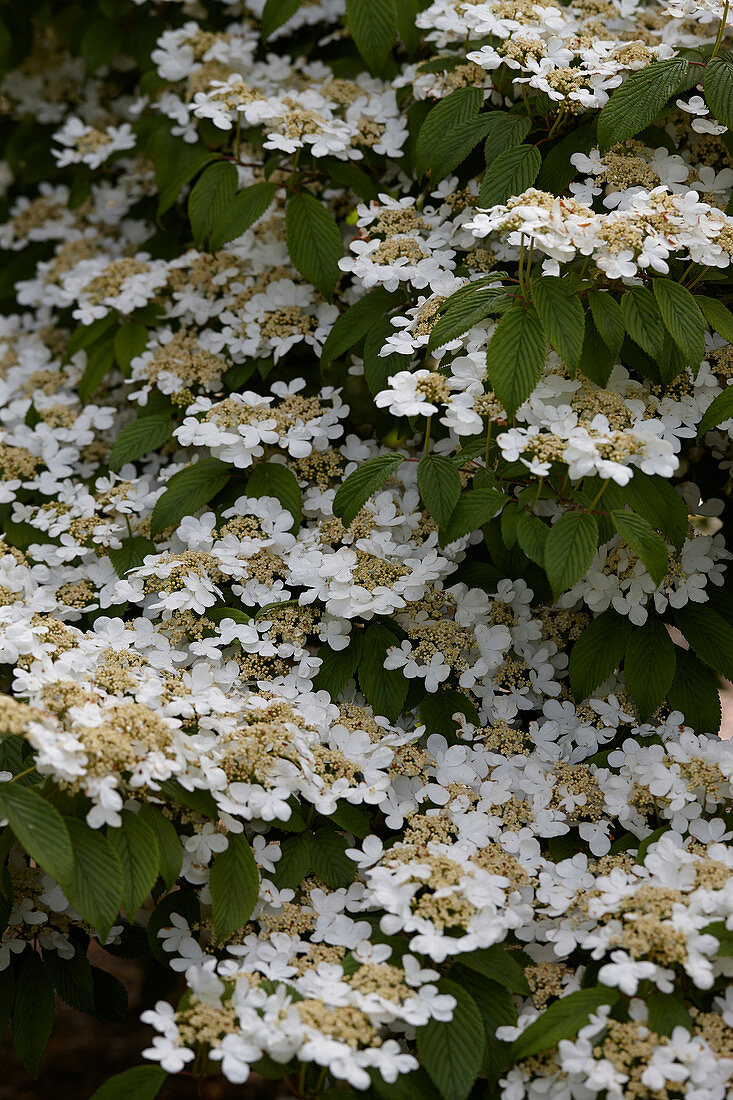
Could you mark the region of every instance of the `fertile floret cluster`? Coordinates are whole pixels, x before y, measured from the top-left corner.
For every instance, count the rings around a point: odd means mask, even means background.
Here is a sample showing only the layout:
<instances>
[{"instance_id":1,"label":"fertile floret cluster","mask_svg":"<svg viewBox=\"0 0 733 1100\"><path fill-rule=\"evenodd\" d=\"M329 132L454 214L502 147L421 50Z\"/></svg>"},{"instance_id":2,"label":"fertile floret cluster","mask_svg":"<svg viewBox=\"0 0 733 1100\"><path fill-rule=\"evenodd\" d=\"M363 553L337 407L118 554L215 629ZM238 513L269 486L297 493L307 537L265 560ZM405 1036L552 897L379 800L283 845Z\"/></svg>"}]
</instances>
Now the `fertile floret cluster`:
<instances>
[{"instance_id":1,"label":"fertile floret cluster","mask_svg":"<svg viewBox=\"0 0 733 1100\"><path fill-rule=\"evenodd\" d=\"M720 739L719 675L733 679L733 600L730 594L733 396L733 143L733 17L714 0L585 0L554 6L527 0L46 0L30 0L0 22L0 251L0 879L0 1014L31 1074L50 1032L54 996L105 1020L123 992L87 960L89 945L177 975L179 991L144 1007L150 1038L143 1062L111 1085L115 1095L153 1097L167 1074L220 1075L238 1086L260 1073L302 1100L363 1095L383 1100L726 1100L733 1078L733 743Z\"/></svg>"}]
</instances>

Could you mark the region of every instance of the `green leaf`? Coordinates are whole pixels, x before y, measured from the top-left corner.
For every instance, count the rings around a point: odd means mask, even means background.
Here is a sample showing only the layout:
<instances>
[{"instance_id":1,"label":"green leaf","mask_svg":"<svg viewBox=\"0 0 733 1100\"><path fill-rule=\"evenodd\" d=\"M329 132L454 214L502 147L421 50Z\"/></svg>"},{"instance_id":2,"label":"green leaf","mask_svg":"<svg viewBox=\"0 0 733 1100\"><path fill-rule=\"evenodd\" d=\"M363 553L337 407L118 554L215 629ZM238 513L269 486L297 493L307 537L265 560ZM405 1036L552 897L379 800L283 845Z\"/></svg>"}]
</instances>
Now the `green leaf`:
<instances>
[{"instance_id":1,"label":"green leaf","mask_svg":"<svg viewBox=\"0 0 733 1100\"><path fill-rule=\"evenodd\" d=\"M364 340L363 349L364 378L370 391L373 396L387 387L388 378L404 368L405 359L394 352L382 357L380 353L388 337L394 334L395 330L387 320L375 322L368 332Z\"/></svg>"},{"instance_id":2,"label":"green leaf","mask_svg":"<svg viewBox=\"0 0 733 1100\"><path fill-rule=\"evenodd\" d=\"M261 31L263 40L267 40L276 30L290 19L297 12L302 0L267 0L261 16Z\"/></svg>"},{"instance_id":3,"label":"green leaf","mask_svg":"<svg viewBox=\"0 0 733 1100\"><path fill-rule=\"evenodd\" d=\"M563 195L570 183L576 179L577 171L570 158L575 153L581 152L588 155L596 145L596 116L591 115L590 123L572 129L545 154L537 183L539 189L548 191L557 196Z\"/></svg>"},{"instance_id":4,"label":"green leaf","mask_svg":"<svg viewBox=\"0 0 733 1100\"><path fill-rule=\"evenodd\" d=\"M118 576L122 579L128 571L142 564L146 556L157 553L156 546L151 540L141 536L133 536L124 540L119 548L108 550L109 557Z\"/></svg>"},{"instance_id":5,"label":"green leaf","mask_svg":"<svg viewBox=\"0 0 733 1100\"><path fill-rule=\"evenodd\" d=\"M129 374L132 359L142 354L147 346L148 330L144 325L135 322L122 324L114 336L114 356L119 367L125 375Z\"/></svg>"},{"instance_id":6,"label":"green leaf","mask_svg":"<svg viewBox=\"0 0 733 1100\"><path fill-rule=\"evenodd\" d=\"M585 320L583 309L577 294L565 280L557 276L535 275L531 280L532 298L546 336L565 363L572 367L577 367L581 356L584 336Z\"/></svg>"},{"instance_id":7,"label":"green leaf","mask_svg":"<svg viewBox=\"0 0 733 1100\"><path fill-rule=\"evenodd\" d=\"M356 873L356 864L344 852L350 846L344 837L334 830L326 828L318 830L314 835L311 853L311 867L316 876L321 879L333 890L349 886L354 880Z\"/></svg>"},{"instance_id":8,"label":"green leaf","mask_svg":"<svg viewBox=\"0 0 733 1100\"><path fill-rule=\"evenodd\" d=\"M478 1075L482 1063L485 1043L482 1017L473 998L457 983L444 979L439 984L440 993L454 996L456 1002L453 1017L448 1023L432 1020L426 1025L417 1029L417 1048L420 1061L439 1090L444 1100L466 1100Z\"/></svg>"},{"instance_id":9,"label":"green leaf","mask_svg":"<svg viewBox=\"0 0 733 1100\"><path fill-rule=\"evenodd\" d=\"M531 394L540 378L546 362L546 339L539 319L534 309L527 310L521 305L509 310L500 320L488 345L486 363L490 383L497 397L506 410L509 419L513 418L517 410Z\"/></svg>"},{"instance_id":10,"label":"green leaf","mask_svg":"<svg viewBox=\"0 0 733 1100\"><path fill-rule=\"evenodd\" d=\"M531 511L524 509L520 509L517 515L516 524L516 534L519 545L528 558L543 568L545 560L545 546L550 527Z\"/></svg>"},{"instance_id":11,"label":"green leaf","mask_svg":"<svg viewBox=\"0 0 733 1100\"><path fill-rule=\"evenodd\" d=\"M606 386L614 365L615 358L608 346L603 340L596 326L592 313L586 315L583 348L579 366L581 371L601 388Z\"/></svg>"},{"instance_id":12,"label":"green leaf","mask_svg":"<svg viewBox=\"0 0 733 1100\"><path fill-rule=\"evenodd\" d=\"M724 920L712 922L701 929L701 933L712 935L719 941L719 945L717 953L718 956L727 957L733 956L733 930L728 929Z\"/></svg>"},{"instance_id":13,"label":"green leaf","mask_svg":"<svg viewBox=\"0 0 733 1100\"><path fill-rule=\"evenodd\" d=\"M282 463L268 462L256 466L247 483L246 490L247 496L257 498L268 496L276 498L293 517L292 533L296 532L300 526L301 514L301 493L297 479L291 470Z\"/></svg>"},{"instance_id":14,"label":"green leaf","mask_svg":"<svg viewBox=\"0 0 733 1100\"><path fill-rule=\"evenodd\" d=\"M337 358L356 344L364 337L375 323L381 319L394 300L394 296L379 285L370 291L351 306L337 318L324 344L320 363L326 364Z\"/></svg>"},{"instance_id":15,"label":"green leaf","mask_svg":"<svg viewBox=\"0 0 733 1100\"><path fill-rule=\"evenodd\" d=\"M534 145L519 145L502 151L488 167L481 183L476 205L482 209L505 203L509 198L523 193L535 182L541 166L541 154Z\"/></svg>"},{"instance_id":16,"label":"green leaf","mask_svg":"<svg viewBox=\"0 0 733 1100\"><path fill-rule=\"evenodd\" d=\"M109 459L109 469L117 472L126 462L132 462L157 449L171 438L174 424L169 416L151 415L135 420L120 431L112 448Z\"/></svg>"},{"instance_id":17,"label":"green leaf","mask_svg":"<svg viewBox=\"0 0 733 1100\"><path fill-rule=\"evenodd\" d=\"M733 343L733 313L718 299L702 295L695 295L695 301L702 311L705 318L713 331L719 333L728 343Z\"/></svg>"},{"instance_id":18,"label":"green leaf","mask_svg":"<svg viewBox=\"0 0 733 1100\"><path fill-rule=\"evenodd\" d=\"M733 386L729 386L715 398L705 411L698 428L698 441L702 438L706 432L733 417Z\"/></svg>"},{"instance_id":19,"label":"green leaf","mask_svg":"<svg viewBox=\"0 0 733 1100\"><path fill-rule=\"evenodd\" d=\"M122 810L120 815L122 822L121 827L108 829L107 839L117 853L123 872L123 886L122 903L130 922L139 910L157 880L160 856L156 834L146 820L128 810Z\"/></svg>"},{"instance_id":20,"label":"green leaf","mask_svg":"<svg viewBox=\"0 0 733 1100\"><path fill-rule=\"evenodd\" d=\"M216 252L227 242L237 239L262 217L271 205L277 192L277 185L269 182L259 182L248 187L237 194L213 220L210 232L210 247L212 252Z\"/></svg>"},{"instance_id":21,"label":"green leaf","mask_svg":"<svg viewBox=\"0 0 733 1100\"><path fill-rule=\"evenodd\" d=\"M383 665L388 647L399 646L399 640L396 634L382 623L376 622L371 624L364 633L362 654L358 670L360 688L377 715L384 715L391 722L396 721L406 700L409 684L401 670L386 670Z\"/></svg>"},{"instance_id":22,"label":"green leaf","mask_svg":"<svg viewBox=\"0 0 733 1100\"><path fill-rule=\"evenodd\" d=\"M442 99L432 108L421 126L416 143L416 171L420 177L430 170L440 172L440 147L446 136L476 120L483 101L483 91L477 87L470 86L458 89ZM478 134L476 141L481 140Z\"/></svg>"},{"instance_id":23,"label":"green leaf","mask_svg":"<svg viewBox=\"0 0 733 1100\"><path fill-rule=\"evenodd\" d=\"M647 1001L649 1029L658 1035L671 1036L675 1027L681 1026L694 1033L694 1024L680 997L674 994L655 991L649 996Z\"/></svg>"},{"instance_id":24,"label":"green leaf","mask_svg":"<svg viewBox=\"0 0 733 1100\"><path fill-rule=\"evenodd\" d=\"M447 300L445 312L439 318L432 329L428 345L429 352L459 338L490 315L505 311L511 304L511 300L503 286L492 286L488 284L497 280L493 275L488 281L477 282L461 289Z\"/></svg>"},{"instance_id":25,"label":"green leaf","mask_svg":"<svg viewBox=\"0 0 733 1100\"><path fill-rule=\"evenodd\" d=\"M322 663L313 681L314 690L326 690L334 700L340 695L349 681L355 674L361 657L363 637L361 630L353 629L348 646L340 650L334 650L326 645L321 646L317 655L321 659Z\"/></svg>"},{"instance_id":26,"label":"green leaf","mask_svg":"<svg viewBox=\"0 0 733 1100\"><path fill-rule=\"evenodd\" d=\"M498 944L488 948L480 949L460 955L461 964L479 973L505 987L512 992L523 995L529 995L530 988L522 966L516 961L511 951Z\"/></svg>"},{"instance_id":27,"label":"green leaf","mask_svg":"<svg viewBox=\"0 0 733 1100\"><path fill-rule=\"evenodd\" d=\"M164 492L155 503L151 519L151 531L154 536L169 527L176 526L184 516L192 515L212 499L228 482L233 468L215 458L204 458L173 475L168 481Z\"/></svg>"},{"instance_id":28,"label":"green leaf","mask_svg":"<svg viewBox=\"0 0 733 1100\"><path fill-rule=\"evenodd\" d=\"M112 368L114 361L114 343L110 340L106 340L92 346L87 353L87 364L78 386L78 393L81 400L84 405L100 385L108 372Z\"/></svg>"},{"instance_id":29,"label":"green leaf","mask_svg":"<svg viewBox=\"0 0 733 1100\"><path fill-rule=\"evenodd\" d=\"M695 374L705 354L705 328L703 316L694 296L685 288L673 280L657 277L652 280L654 293L664 325Z\"/></svg>"},{"instance_id":30,"label":"green leaf","mask_svg":"<svg viewBox=\"0 0 733 1100\"><path fill-rule=\"evenodd\" d=\"M212 901L212 914L216 938L221 942L246 925L258 899L259 891L259 875L253 853L243 833L228 833L228 848L215 856L211 868L209 883Z\"/></svg>"},{"instance_id":31,"label":"green leaf","mask_svg":"<svg viewBox=\"0 0 733 1100\"><path fill-rule=\"evenodd\" d=\"M654 62L631 74L625 82L611 93L609 100L601 110L598 120L598 138L602 151L633 136L653 123L669 98L678 90L686 75L688 67L687 61L678 58Z\"/></svg>"},{"instance_id":32,"label":"green leaf","mask_svg":"<svg viewBox=\"0 0 733 1100\"><path fill-rule=\"evenodd\" d=\"M427 165L431 175L431 182L435 184L454 171L469 155L475 147L486 135L490 127L490 115L482 114L445 131L441 136L440 141L429 151Z\"/></svg>"},{"instance_id":33,"label":"green leaf","mask_svg":"<svg viewBox=\"0 0 733 1100\"><path fill-rule=\"evenodd\" d=\"M438 455L426 455L419 461L417 475L418 488L426 508L440 526L444 526L448 521L459 498L461 490L460 476L454 464L449 458Z\"/></svg>"},{"instance_id":34,"label":"green leaf","mask_svg":"<svg viewBox=\"0 0 733 1100\"><path fill-rule=\"evenodd\" d=\"M232 203L236 195L238 178L236 168L232 163L222 160L214 163L206 168L193 188L188 201L188 214L195 243L199 247L211 232L215 224L224 216L227 209Z\"/></svg>"},{"instance_id":35,"label":"green leaf","mask_svg":"<svg viewBox=\"0 0 733 1100\"><path fill-rule=\"evenodd\" d=\"M650 617L644 625L634 630L630 637L626 648L624 666L627 689L643 721L649 720L665 699L674 678L676 663L676 648L662 622Z\"/></svg>"},{"instance_id":36,"label":"green leaf","mask_svg":"<svg viewBox=\"0 0 733 1100\"><path fill-rule=\"evenodd\" d=\"M652 358L657 358L661 352L664 335L664 328L656 300L650 291L642 287L632 287L625 292L621 300L621 306L625 327L630 337Z\"/></svg>"},{"instance_id":37,"label":"green leaf","mask_svg":"<svg viewBox=\"0 0 733 1100\"><path fill-rule=\"evenodd\" d=\"M620 995L619 990L600 986L596 986L577 991L559 999L549 1006L513 1043L511 1049L512 1060L515 1062L553 1048L563 1039L573 1038L588 1021L591 1014L596 1012L603 1005L614 1006Z\"/></svg>"},{"instance_id":38,"label":"green leaf","mask_svg":"<svg viewBox=\"0 0 733 1100\"><path fill-rule=\"evenodd\" d=\"M631 624L627 617L619 615L612 609L608 609L592 621L575 642L570 654L569 666L570 684L576 700L584 700L620 666L624 656L627 641L631 631Z\"/></svg>"},{"instance_id":39,"label":"green leaf","mask_svg":"<svg viewBox=\"0 0 733 1100\"><path fill-rule=\"evenodd\" d=\"M106 1081L92 1096L90 1100L154 1100L166 1079L167 1074L159 1065L142 1065L134 1067L114 1076Z\"/></svg>"},{"instance_id":40,"label":"green leaf","mask_svg":"<svg viewBox=\"0 0 733 1100\"><path fill-rule=\"evenodd\" d=\"M118 321L118 317L114 312L110 312L104 317L96 320L87 325L79 326L72 334L67 343L62 360L62 364L68 363L78 351L88 347L100 340Z\"/></svg>"},{"instance_id":41,"label":"green leaf","mask_svg":"<svg viewBox=\"0 0 733 1100\"><path fill-rule=\"evenodd\" d=\"M0 972L0 1039L5 1038L11 1019L12 1010L15 998L15 980L12 964Z\"/></svg>"},{"instance_id":42,"label":"green leaf","mask_svg":"<svg viewBox=\"0 0 733 1100\"><path fill-rule=\"evenodd\" d=\"M616 509L610 514L615 527L621 537L641 561L658 587L666 575L669 565L669 557L667 547L662 536L652 528L650 523L642 516L634 512Z\"/></svg>"},{"instance_id":43,"label":"green leaf","mask_svg":"<svg viewBox=\"0 0 733 1100\"><path fill-rule=\"evenodd\" d=\"M720 613L705 604L698 605L690 602L684 607L674 612L675 622L699 658L726 679L733 680L733 628Z\"/></svg>"},{"instance_id":44,"label":"green leaf","mask_svg":"<svg viewBox=\"0 0 733 1100\"><path fill-rule=\"evenodd\" d=\"M71 840L65 823L59 811L34 790L14 782L0 784L0 816L7 818L16 837L24 849L42 868L63 885L70 879L73 867L73 857Z\"/></svg>"},{"instance_id":45,"label":"green leaf","mask_svg":"<svg viewBox=\"0 0 733 1100\"><path fill-rule=\"evenodd\" d=\"M163 950L159 933L165 928L172 927L172 915L180 915L191 928L199 922L201 914L197 895L186 884L179 889L165 895L152 914L145 931L150 949L155 958L164 966L170 966L170 955Z\"/></svg>"},{"instance_id":46,"label":"green leaf","mask_svg":"<svg viewBox=\"0 0 733 1100\"><path fill-rule=\"evenodd\" d=\"M17 965L15 977L15 1000L12 1012L12 1036L15 1052L30 1075L35 1079L41 1057L52 1032L55 1013L53 987L39 955L31 948L24 951Z\"/></svg>"},{"instance_id":47,"label":"green leaf","mask_svg":"<svg viewBox=\"0 0 733 1100\"><path fill-rule=\"evenodd\" d=\"M311 861L313 850L313 834L306 832L286 840L281 844L281 855L276 865L274 879L278 889L295 889L311 871Z\"/></svg>"},{"instance_id":48,"label":"green leaf","mask_svg":"<svg viewBox=\"0 0 733 1100\"><path fill-rule=\"evenodd\" d=\"M186 789L178 780L168 779L159 783L161 792L172 802L179 803L197 814L214 821L218 819L219 815L217 804L210 791L197 788L190 790Z\"/></svg>"},{"instance_id":49,"label":"green leaf","mask_svg":"<svg viewBox=\"0 0 733 1100\"><path fill-rule=\"evenodd\" d=\"M710 110L717 120L727 127L733 127L733 66L730 55L713 57L708 60L704 70L703 82L705 101Z\"/></svg>"},{"instance_id":50,"label":"green leaf","mask_svg":"<svg viewBox=\"0 0 733 1100\"><path fill-rule=\"evenodd\" d=\"M461 496L451 515L450 520L441 533L441 544L446 545L478 529L498 514L508 498L496 489L471 489Z\"/></svg>"},{"instance_id":51,"label":"green leaf","mask_svg":"<svg viewBox=\"0 0 733 1100\"><path fill-rule=\"evenodd\" d=\"M490 166L497 157L506 150L521 144L529 132L532 124L531 119L524 115L512 114L501 111L494 111L485 116L487 120L487 131L484 149L487 166Z\"/></svg>"},{"instance_id":52,"label":"green leaf","mask_svg":"<svg viewBox=\"0 0 733 1100\"><path fill-rule=\"evenodd\" d=\"M556 598L583 577L591 565L599 540L598 524L594 516L586 512L575 511L565 513L551 526L545 545L545 570L554 594Z\"/></svg>"},{"instance_id":53,"label":"green leaf","mask_svg":"<svg viewBox=\"0 0 733 1100\"><path fill-rule=\"evenodd\" d=\"M472 700L456 689L442 687L438 692L423 694L419 704L420 721L425 725L427 734L438 733L443 734L456 727L453 715L460 712L474 725L480 726L480 720L478 712Z\"/></svg>"},{"instance_id":54,"label":"green leaf","mask_svg":"<svg viewBox=\"0 0 733 1100\"><path fill-rule=\"evenodd\" d=\"M157 214L158 219L175 203L182 189L200 172L219 158L202 145L190 145L178 139L173 139L170 149L164 154L154 158L156 182L159 190ZM165 136L170 140L171 136L168 132Z\"/></svg>"},{"instance_id":55,"label":"green leaf","mask_svg":"<svg viewBox=\"0 0 733 1100\"><path fill-rule=\"evenodd\" d=\"M346 16L349 32L368 68L374 72L381 72L390 54L397 35L397 23L396 0L346 0Z\"/></svg>"},{"instance_id":56,"label":"green leaf","mask_svg":"<svg viewBox=\"0 0 733 1100\"><path fill-rule=\"evenodd\" d=\"M339 274L338 262L343 253L343 244L340 230L334 218L320 202L307 192L291 195L286 208L286 239L289 255L295 267L306 280L310 282L327 298L331 299Z\"/></svg>"},{"instance_id":57,"label":"green leaf","mask_svg":"<svg viewBox=\"0 0 733 1100\"><path fill-rule=\"evenodd\" d=\"M72 1008L78 1011L93 1014L95 1009L94 1000L94 990L92 969L86 954L86 949L79 941L72 941L74 955L70 958L64 958L54 950L43 950L43 962L48 975L59 997Z\"/></svg>"},{"instance_id":58,"label":"green leaf","mask_svg":"<svg viewBox=\"0 0 733 1100\"><path fill-rule=\"evenodd\" d=\"M163 813L161 809L150 804L143 804L138 814L138 819L146 823L153 833L157 843L158 869L167 889L171 889L177 880L181 872L183 857L183 848L178 834L174 825Z\"/></svg>"},{"instance_id":59,"label":"green leaf","mask_svg":"<svg viewBox=\"0 0 733 1100\"><path fill-rule=\"evenodd\" d=\"M588 292L588 299L595 326L601 338L614 359L618 356L625 336L625 328L622 310L618 302L607 292L592 290Z\"/></svg>"},{"instance_id":60,"label":"green leaf","mask_svg":"<svg viewBox=\"0 0 733 1100\"><path fill-rule=\"evenodd\" d=\"M666 479L658 475L646 475L636 469L633 478L623 489L622 496L634 511L645 516L653 526L664 532L677 549L681 547L687 534L689 522L687 507L683 498Z\"/></svg>"},{"instance_id":61,"label":"green leaf","mask_svg":"<svg viewBox=\"0 0 733 1100\"><path fill-rule=\"evenodd\" d=\"M102 833L75 819L67 819L67 825L74 852L74 868L70 880L62 884L66 895L77 912L97 930L104 941L118 916L123 894L123 870L115 848Z\"/></svg>"},{"instance_id":62,"label":"green leaf","mask_svg":"<svg viewBox=\"0 0 733 1100\"><path fill-rule=\"evenodd\" d=\"M361 465L349 475L339 487L334 497L333 506L334 515L341 518L344 527L348 527L366 502L385 482L404 460L404 456L396 453L379 454Z\"/></svg>"}]
</instances>

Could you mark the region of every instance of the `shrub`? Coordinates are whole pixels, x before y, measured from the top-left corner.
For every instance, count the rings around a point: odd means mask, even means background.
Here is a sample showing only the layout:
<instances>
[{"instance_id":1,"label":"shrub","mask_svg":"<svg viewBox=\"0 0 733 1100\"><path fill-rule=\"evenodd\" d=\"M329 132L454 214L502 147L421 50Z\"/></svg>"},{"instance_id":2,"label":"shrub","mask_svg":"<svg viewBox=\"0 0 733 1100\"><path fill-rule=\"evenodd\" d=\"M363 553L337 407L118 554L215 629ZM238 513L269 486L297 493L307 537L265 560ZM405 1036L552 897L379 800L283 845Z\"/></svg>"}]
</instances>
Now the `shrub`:
<instances>
[{"instance_id":1,"label":"shrub","mask_svg":"<svg viewBox=\"0 0 733 1100\"><path fill-rule=\"evenodd\" d=\"M729 269L733 246L733 59L725 52L728 0L608 1L545 7L519 0L263 0L183 2L36 0L6 7L0 38L4 143L2 218L0 659L2 666L0 1019L32 1074L53 1026L54 995L95 1017L118 1018L122 991L88 956L89 947L170 971L170 996L142 1013L156 1033L143 1061L98 1094L148 1100L177 1072L244 1083L251 1071L282 1082L298 1098L402 1100L583 1100L646 1097L722 1100L733 1075L733 749L720 738L719 676L733 677L733 599L725 584L733 454L733 321Z\"/></svg>"}]
</instances>

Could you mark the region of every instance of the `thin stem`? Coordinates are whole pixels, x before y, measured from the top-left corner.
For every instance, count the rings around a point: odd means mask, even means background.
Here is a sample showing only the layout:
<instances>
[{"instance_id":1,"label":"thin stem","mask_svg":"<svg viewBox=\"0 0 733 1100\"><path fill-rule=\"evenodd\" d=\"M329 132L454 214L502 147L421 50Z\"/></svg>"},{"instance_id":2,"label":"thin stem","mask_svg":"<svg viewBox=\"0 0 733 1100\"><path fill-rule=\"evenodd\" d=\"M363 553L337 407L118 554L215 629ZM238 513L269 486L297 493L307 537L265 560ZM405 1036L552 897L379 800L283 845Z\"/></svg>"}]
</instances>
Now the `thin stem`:
<instances>
[{"instance_id":1,"label":"thin stem","mask_svg":"<svg viewBox=\"0 0 733 1100\"><path fill-rule=\"evenodd\" d=\"M485 461L486 467L488 470L489 462L491 437L492 433L492 420L490 415L487 422L487 435L485 455Z\"/></svg>"},{"instance_id":2,"label":"thin stem","mask_svg":"<svg viewBox=\"0 0 733 1100\"><path fill-rule=\"evenodd\" d=\"M432 416L427 418L424 442L424 453L426 457L429 455L429 445L430 437Z\"/></svg>"},{"instance_id":3,"label":"thin stem","mask_svg":"<svg viewBox=\"0 0 733 1100\"><path fill-rule=\"evenodd\" d=\"M730 0L725 0L725 2L721 19L716 38L710 59L714 58L718 54L723 38L725 32Z\"/></svg>"},{"instance_id":4,"label":"thin stem","mask_svg":"<svg viewBox=\"0 0 733 1100\"><path fill-rule=\"evenodd\" d=\"M544 477L541 476L538 481L537 490L532 504L532 508L536 504L540 496L543 487Z\"/></svg>"},{"instance_id":5,"label":"thin stem","mask_svg":"<svg viewBox=\"0 0 733 1100\"><path fill-rule=\"evenodd\" d=\"M520 254L518 264L518 277L520 288L524 296L526 294L523 276L524 246L524 235L521 233L520 246Z\"/></svg>"},{"instance_id":6,"label":"thin stem","mask_svg":"<svg viewBox=\"0 0 733 1100\"><path fill-rule=\"evenodd\" d=\"M240 148L241 126L241 114L239 111L237 114L235 137L235 156L238 162L240 158Z\"/></svg>"},{"instance_id":7,"label":"thin stem","mask_svg":"<svg viewBox=\"0 0 733 1100\"><path fill-rule=\"evenodd\" d=\"M603 484L601 488L592 501L587 510L591 512L602 496L609 484L609 479L606 479Z\"/></svg>"},{"instance_id":8,"label":"thin stem","mask_svg":"<svg viewBox=\"0 0 733 1100\"><path fill-rule=\"evenodd\" d=\"M10 780L11 783L35 771L35 766L31 766L17 774Z\"/></svg>"}]
</instances>

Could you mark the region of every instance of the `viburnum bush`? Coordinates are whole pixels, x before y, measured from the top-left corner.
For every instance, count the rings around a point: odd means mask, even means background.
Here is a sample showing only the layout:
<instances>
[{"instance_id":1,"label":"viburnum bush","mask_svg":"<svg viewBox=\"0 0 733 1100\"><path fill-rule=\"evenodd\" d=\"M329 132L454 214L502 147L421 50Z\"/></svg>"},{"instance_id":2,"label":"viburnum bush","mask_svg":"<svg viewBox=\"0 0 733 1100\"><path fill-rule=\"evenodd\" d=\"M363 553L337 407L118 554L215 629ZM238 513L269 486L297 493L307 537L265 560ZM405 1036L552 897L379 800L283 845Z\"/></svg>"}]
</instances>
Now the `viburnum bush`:
<instances>
[{"instance_id":1,"label":"viburnum bush","mask_svg":"<svg viewBox=\"0 0 733 1100\"><path fill-rule=\"evenodd\" d=\"M0 744L0 1021L32 1074L53 1027L54 995L102 1020L125 1019L124 990L99 963L103 953L138 961L164 992L141 1016L155 1030L142 1061L99 1089L99 1099L151 1100L170 1073L242 1083L257 1072L299 1098L401 1100L724 1100L733 1078L733 744L720 740L719 674L733 679L733 593L725 588L733 461L733 287L733 33L727 0L578 0L552 7L530 0L43 0L24 0L3 10L0 382L0 637L2 738Z\"/></svg>"}]
</instances>

